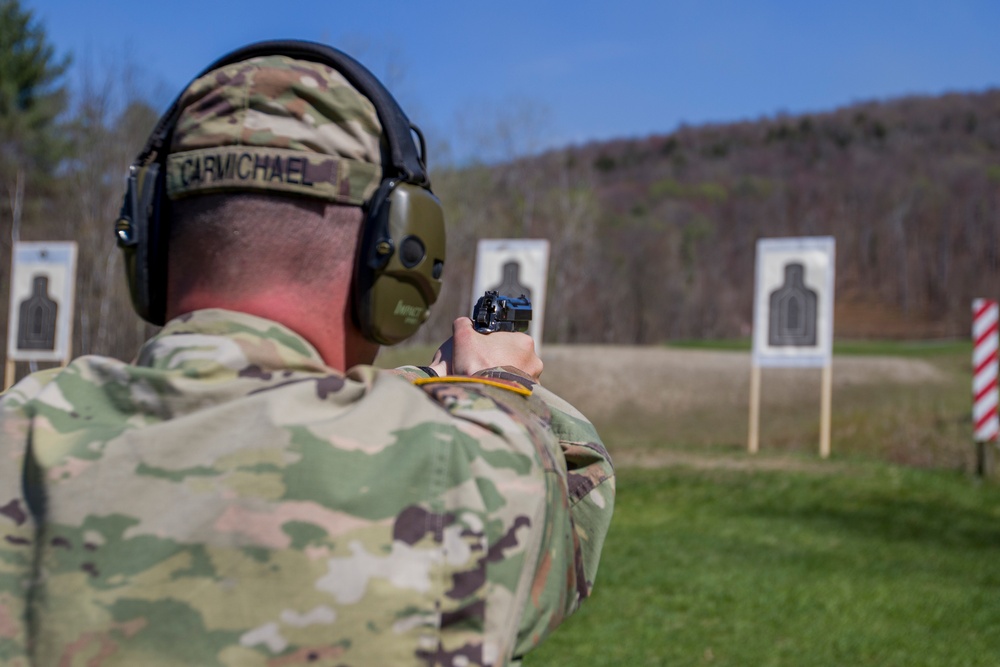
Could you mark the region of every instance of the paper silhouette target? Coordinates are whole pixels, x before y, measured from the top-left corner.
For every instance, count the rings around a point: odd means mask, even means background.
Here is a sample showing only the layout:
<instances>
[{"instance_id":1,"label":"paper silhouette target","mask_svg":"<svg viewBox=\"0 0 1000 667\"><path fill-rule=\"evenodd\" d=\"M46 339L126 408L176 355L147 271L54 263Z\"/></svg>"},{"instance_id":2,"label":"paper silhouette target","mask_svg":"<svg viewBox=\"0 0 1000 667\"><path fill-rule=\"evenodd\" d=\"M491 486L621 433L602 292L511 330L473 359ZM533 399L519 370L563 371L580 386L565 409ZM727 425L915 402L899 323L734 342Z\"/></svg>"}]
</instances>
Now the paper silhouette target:
<instances>
[{"instance_id":1,"label":"paper silhouette target","mask_svg":"<svg viewBox=\"0 0 1000 667\"><path fill-rule=\"evenodd\" d=\"M49 277L45 274L34 274L33 279L33 291L31 296L21 301L20 306L17 347L22 350L45 350L52 351L55 347L58 306L57 302L50 298L48 292Z\"/></svg>"},{"instance_id":2,"label":"paper silhouette target","mask_svg":"<svg viewBox=\"0 0 1000 667\"><path fill-rule=\"evenodd\" d=\"M74 307L76 251L76 243L23 242L14 246L11 280L8 338L8 359L18 361L45 361L66 362L71 355L72 316Z\"/></svg>"},{"instance_id":3,"label":"paper silhouette target","mask_svg":"<svg viewBox=\"0 0 1000 667\"><path fill-rule=\"evenodd\" d=\"M832 354L835 244L833 237L801 237L803 238L759 239L757 245L753 345L754 363L763 366L825 366Z\"/></svg>"},{"instance_id":4,"label":"paper silhouette target","mask_svg":"<svg viewBox=\"0 0 1000 667\"><path fill-rule=\"evenodd\" d=\"M503 268L503 281L489 289L496 291L501 295L515 297L525 296L531 299L532 293L531 288L521 283L520 278L521 266L518 261L515 260L504 263Z\"/></svg>"},{"instance_id":5,"label":"paper silhouette target","mask_svg":"<svg viewBox=\"0 0 1000 667\"><path fill-rule=\"evenodd\" d=\"M768 339L770 346L815 346L817 338L817 292L805 286L803 282L804 266L797 262L790 262L784 266L785 281L783 285L770 293Z\"/></svg>"},{"instance_id":6,"label":"paper silhouette target","mask_svg":"<svg viewBox=\"0 0 1000 667\"><path fill-rule=\"evenodd\" d=\"M534 339L536 352L541 349L549 255L549 241L542 239L485 239L478 242L476 265L469 314L478 299L488 290L496 290L502 295L514 297L526 296L532 301L532 319L527 333Z\"/></svg>"}]
</instances>

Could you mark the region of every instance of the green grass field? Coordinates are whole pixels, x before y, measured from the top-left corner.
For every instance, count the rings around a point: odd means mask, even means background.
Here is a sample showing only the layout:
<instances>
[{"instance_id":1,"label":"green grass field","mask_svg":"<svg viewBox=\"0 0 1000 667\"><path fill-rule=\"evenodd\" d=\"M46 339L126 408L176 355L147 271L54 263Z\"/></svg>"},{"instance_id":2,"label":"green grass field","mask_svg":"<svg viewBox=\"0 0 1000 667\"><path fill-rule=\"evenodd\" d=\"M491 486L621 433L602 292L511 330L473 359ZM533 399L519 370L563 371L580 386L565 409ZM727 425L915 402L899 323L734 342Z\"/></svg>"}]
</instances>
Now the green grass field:
<instances>
[{"instance_id":1,"label":"green grass field","mask_svg":"<svg viewBox=\"0 0 1000 667\"><path fill-rule=\"evenodd\" d=\"M593 598L525 662L526 666L586 665L853 666L992 666L1000 664L1000 487L978 483L961 474L866 463L836 465L829 471L801 472L674 468L620 470L618 503Z\"/></svg>"},{"instance_id":2,"label":"green grass field","mask_svg":"<svg viewBox=\"0 0 1000 667\"><path fill-rule=\"evenodd\" d=\"M632 413L602 425L625 455L632 449L672 454L682 463L654 469L620 468L618 506L593 599L524 664L557 665L946 666L1000 665L1000 486L995 477L984 482L970 475L972 454L969 387L969 343L860 342L838 344L837 356L884 356L920 360L941 371L938 382L880 381L839 386L834 393L833 459L824 463L816 458L818 385L811 377L800 383L782 370L767 376L762 438L767 447L755 458L744 453L744 394L721 400L720 410L675 414L672 419ZM697 349L746 350L738 343L690 346ZM681 454L696 456L697 467L685 466ZM781 384L792 382L796 390L780 395Z\"/></svg>"}]
</instances>

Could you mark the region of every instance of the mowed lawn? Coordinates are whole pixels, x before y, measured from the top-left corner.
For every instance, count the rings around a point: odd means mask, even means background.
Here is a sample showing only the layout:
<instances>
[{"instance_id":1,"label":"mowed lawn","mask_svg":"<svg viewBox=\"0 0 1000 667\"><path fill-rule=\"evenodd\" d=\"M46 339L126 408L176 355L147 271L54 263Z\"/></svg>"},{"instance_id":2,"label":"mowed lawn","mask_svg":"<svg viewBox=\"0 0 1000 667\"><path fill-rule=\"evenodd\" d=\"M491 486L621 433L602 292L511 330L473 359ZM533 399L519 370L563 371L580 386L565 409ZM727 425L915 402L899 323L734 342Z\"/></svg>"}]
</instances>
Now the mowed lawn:
<instances>
[{"instance_id":1,"label":"mowed lawn","mask_svg":"<svg viewBox=\"0 0 1000 667\"><path fill-rule=\"evenodd\" d=\"M678 467L620 470L617 511L604 553L594 595L579 612L524 661L525 666L739 665L836 666L873 665L885 667L1000 665L1000 486L951 471L929 471L872 463L838 463L797 470L765 471L737 467L702 469Z\"/></svg>"}]
</instances>

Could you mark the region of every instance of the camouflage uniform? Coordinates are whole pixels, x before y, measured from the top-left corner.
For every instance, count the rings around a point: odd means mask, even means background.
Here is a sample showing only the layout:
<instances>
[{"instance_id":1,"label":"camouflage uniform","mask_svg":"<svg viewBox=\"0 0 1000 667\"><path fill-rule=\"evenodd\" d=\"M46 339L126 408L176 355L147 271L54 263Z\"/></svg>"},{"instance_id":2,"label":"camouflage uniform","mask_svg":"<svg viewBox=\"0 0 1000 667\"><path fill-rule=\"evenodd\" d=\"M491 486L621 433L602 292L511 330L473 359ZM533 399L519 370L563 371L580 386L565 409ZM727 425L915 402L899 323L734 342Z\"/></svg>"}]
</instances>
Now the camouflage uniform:
<instances>
[{"instance_id":1,"label":"camouflage uniform","mask_svg":"<svg viewBox=\"0 0 1000 667\"><path fill-rule=\"evenodd\" d=\"M591 424L561 399L509 369L494 369L470 378L432 378L415 368L381 371L365 365L343 374L327 367L306 340L277 323L227 311L206 309L173 321L143 348L135 364L93 356L28 377L0 399L0 663L7 665L454 665L503 665L530 649L572 612L590 591L613 505L613 470Z\"/></svg>"},{"instance_id":2,"label":"camouflage uniform","mask_svg":"<svg viewBox=\"0 0 1000 667\"><path fill-rule=\"evenodd\" d=\"M242 313L204 309L174 320L143 348L134 365L99 357L80 357L66 368L31 375L0 399L0 664L9 665L109 666L208 665L503 665L524 654L565 618L590 591L613 504L613 470L593 427L569 405L511 369L492 369L472 378L435 378L416 368L385 371L360 366L344 374L327 367L307 340L279 324ZM167 189L171 199L209 192L259 190L357 205L367 200L382 179L381 127L372 104L327 66L273 55L224 67L197 79L184 93L166 167Z\"/></svg>"},{"instance_id":3,"label":"camouflage uniform","mask_svg":"<svg viewBox=\"0 0 1000 667\"><path fill-rule=\"evenodd\" d=\"M341 74L323 64L300 61L283 56L265 56L226 66L198 78L186 89L179 102L183 110L172 137L166 172L167 190L171 199L206 193L253 190L318 198L350 205L361 205L373 195L382 180L382 127L373 104L349 84Z\"/></svg>"}]
</instances>

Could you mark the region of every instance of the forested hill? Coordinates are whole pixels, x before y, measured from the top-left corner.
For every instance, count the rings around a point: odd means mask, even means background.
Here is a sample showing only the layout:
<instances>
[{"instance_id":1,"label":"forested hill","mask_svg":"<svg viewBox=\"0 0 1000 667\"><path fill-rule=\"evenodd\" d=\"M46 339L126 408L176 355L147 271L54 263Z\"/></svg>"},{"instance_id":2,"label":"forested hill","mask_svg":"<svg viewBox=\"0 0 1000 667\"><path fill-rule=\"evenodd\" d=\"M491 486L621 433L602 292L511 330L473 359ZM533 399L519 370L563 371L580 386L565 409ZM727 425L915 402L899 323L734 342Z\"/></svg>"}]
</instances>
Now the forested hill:
<instances>
[{"instance_id":1,"label":"forested hill","mask_svg":"<svg viewBox=\"0 0 1000 667\"><path fill-rule=\"evenodd\" d=\"M546 339L564 342L656 343L667 339L747 336L751 325L755 242L760 237L832 235L837 241L835 326L838 337L935 337L968 336L971 298L1000 296L1000 90L862 103L828 112L681 129L668 135L578 146L499 166L469 168L437 174L436 186L449 209L452 237L448 275L471 271L475 237L512 236L551 238L552 257ZM467 299L467 285L458 284L443 295L456 304Z\"/></svg>"},{"instance_id":2,"label":"forested hill","mask_svg":"<svg viewBox=\"0 0 1000 667\"><path fill-rule=\"evenodd\" d=\"M837 337L968 337L972 298L1000 296L1000 89L982 92L870 102L821 113L679 129L672 134L574 146L504 163L439 167L430 154L434 189L446 208L448 243L444 290L417 342L440 342L450 335L453 318L470 312L476 244L480 238L547 238L552 241L544 340L559 343L655 344L675 339L744 337L750 333L756 240L765 237L833 235L837 243L835 330ZM17 241L75 240L78 245L72 352L131 358L151 331L132 311L113 234L127 169L160 114L135 84L139 73L125 62L85 71L71 91L66 80L69 63L46 38L44 28L16 1L0 3L0 268L0 293L8 293L12 244ZM519 145L538 130L513 109L495 129L499 144ZM0 362L6 362L7 305L0 309Z\"/></svg>"},{"instance_id":3,"label":"forested hill","mask_svg":"<svg viewBox=\"0 0 1000 667\"><path fill-rule=\"evenodd\" d=\"M860 104L825 113L681 129L673 134L577 146L503 164L437 169L432 174L435 190L445 204L448 223L448 257L443 294L417 341L441 341L449 335L453 317L468 313L477 239L510 237L549 238L552 246L545 330L547 342L659 343L667 340L748 336L751 322L755 243L761 237L832 235L837 239L836 336L917 338L969 336L971 298L1000 296L1000 90ZM111 230L121 201L122 175L148 133L157 113L141 100L110 113L99 90L81 100L73 118L63 126L62 168L47 168L39 159L10 163L34 168L0 169L5 193L17 193L16 184L25 183L21 240L77 240L79 247L73 352L130 358L150 331L131 311ZM0 208L0 277L9 275L12 204ZM0 309L0 336L6 332L7 307Z\"/></svg>"}]
</instances>

